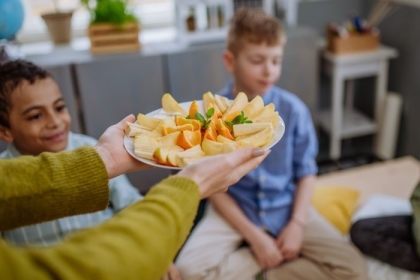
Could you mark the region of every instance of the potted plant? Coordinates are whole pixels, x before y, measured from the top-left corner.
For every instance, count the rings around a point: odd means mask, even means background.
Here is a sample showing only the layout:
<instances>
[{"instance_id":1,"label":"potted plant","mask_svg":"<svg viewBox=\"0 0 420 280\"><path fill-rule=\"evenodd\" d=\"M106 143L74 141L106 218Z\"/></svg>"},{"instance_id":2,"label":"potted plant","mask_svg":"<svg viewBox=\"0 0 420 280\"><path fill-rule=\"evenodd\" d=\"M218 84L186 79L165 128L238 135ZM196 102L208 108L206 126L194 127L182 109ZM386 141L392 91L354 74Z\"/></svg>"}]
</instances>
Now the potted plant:
<instances>
[{"instance_id":1,"label":"potted plant","mask_svg":"<svg viewBox=\"0 0 420 280\"><path fill-rule=\"evenodd\" d=\"M62 44L66 44L70 42L71 38L71 23L73 11L62 11L59 9L58 0L52 0L54 7L54 11L49 13L45 13L41 15L41 16L45 23L49 32L50 36L55 45Z\"/></svg>"},{"instance_id":2,"label":"potted plant","mask_svg":"<svg viewBox=\"0 0 420 280\"><path fill-rule=\"evenodd\" d=\"M91 15L91 21L87 32L91 42L91 52L95 54L114 52L138 51L140 47L138 36L140 29L138 18L128 9L127 4L128 0L81 0L82 4L87 8Z\"/></svg>"}]
</instances>

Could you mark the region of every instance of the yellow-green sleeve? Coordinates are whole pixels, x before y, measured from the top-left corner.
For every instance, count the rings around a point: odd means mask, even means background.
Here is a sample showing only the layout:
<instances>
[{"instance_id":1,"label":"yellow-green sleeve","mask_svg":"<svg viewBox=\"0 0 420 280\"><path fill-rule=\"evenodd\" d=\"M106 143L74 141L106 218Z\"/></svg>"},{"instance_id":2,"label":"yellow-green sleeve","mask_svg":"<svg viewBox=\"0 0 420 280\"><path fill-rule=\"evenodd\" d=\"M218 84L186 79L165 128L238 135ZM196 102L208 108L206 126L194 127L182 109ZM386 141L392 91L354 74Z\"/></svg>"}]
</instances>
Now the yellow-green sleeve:
<instances>
[{"instance_id":1,"label":"yellow-green sleeve","mask_svg":"<svg viewBox=\"0 0 420 280\"><path fill-rule=\"evenodd\" d=\"M68 216L98 211L106 208L109 199L108 176L103 162L93 147L83 147L72 151L57 153L44 153L37 157L25 156L13 159L0 159L0 231Z\"/></svg>"},{"instance_id":2,"label":"yellow-green sleeve","mask_svg":"<svg viewBox=\"0 0 420 280\"><path fill-rule=\"evenodd\" d=\"M18 249L4 243L0 243L0 269L3 279L91 279L158 280L166 271L178 250L185 240L192 226L199 202L199 193L196 184L188 179L174 176L163 181L151 189L142 201L137 202L120 212L113 218L99 226L76 233L58 245L47 248Z\"/></svg>"},{"instance_id":3,"label":"yellow-green sleeve","mask_svg":"<svg viewBox=\"0 0 420 280\"><path fill-rule=\"evenodd\" d=\"M415 239L416 243L416 247L417 255L420 256L420 181L415 188L412 194L410 199L412 208L413 210L413 226L412 224L413 235Z\"/></svg>"}]
</instances>

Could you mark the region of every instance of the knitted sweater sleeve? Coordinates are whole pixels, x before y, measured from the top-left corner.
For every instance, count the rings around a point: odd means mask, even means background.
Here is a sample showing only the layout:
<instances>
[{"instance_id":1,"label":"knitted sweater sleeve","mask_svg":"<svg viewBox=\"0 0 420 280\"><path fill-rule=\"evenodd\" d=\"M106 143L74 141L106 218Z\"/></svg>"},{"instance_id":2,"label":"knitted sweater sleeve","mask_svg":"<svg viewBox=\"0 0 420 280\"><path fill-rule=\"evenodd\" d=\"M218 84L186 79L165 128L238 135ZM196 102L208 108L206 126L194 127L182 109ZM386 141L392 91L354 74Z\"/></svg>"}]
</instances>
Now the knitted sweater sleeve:
<instances>
[{"instance_id":1,"label":"knitted sweater sleeve","mask_svg":"<svg viewBox=\"0 0 420 280\"><path fill-rule=\"evenodd\" d=\"M45 248L17 248L0 240L0 270L6 279L134 279L157 280L165 273L174 257L188 235L198 208L199 198L198 188L194 182L186 178L174 176L163 181L152 188L142 201L136 202L120 212L110 220L96 227L77 232L58 245ZM37 207L62 211L59 207L71 207L66 201L66 197L73 201L73 209L78 207L85 208L84 203L92 203L89 199L78 200L75 194L75 190L63 192L60 196L55 196L48 193L48 187L44 187L37 191L30 191L30 178L26 183L27 191L20 193L21 198L12 192L4 192L12 199L16 199L23 203L34 195L42 204L42 196L59 199L61 203L48 203L42 206L32 203L32 207L24 206L27 211L36 211ZM74 175L84 184L91 179L95 179L91 169L85 173L85 178ZM67 173L62 165L58 170L49 170L47 174ZM34 169L41 173L46 172L33 163L34 167L29 173L36 178ZM7 200L3 196L1 204L2 211L7 211ZM38 222L44 219L25 218L27 222ZM9 164L8 171L19 172L16 166L14 170ZM40 182L46 182L51 186L52 182L45 178ZM52 193L61 193L61 190L53 189ZM7 164L1 163L0 168L3 172L2 166L7 168ZM52 167L50 163L43 166L48 169ZM95 155L84 155L93 159ZM95 150L81 150L90 153ZM37 216L47 214L38 212ZM3 187L7 181L1 181ZM103 184L100 179L96 184ZM94 165L99 166L96 159ZM93 200L95 195L90 195ZM19 178L16 182L21 182Z\"/></svg>"},{"instance_id":2,"label":"knitted sweater sleeve","mask_svg":"<svg viewBox=\"0 0 420 280\"><path fill-rule=\"evenodd\" d=\"M0 231L11 229L17 227L56 219L62 217L98 211L106 208L109 199L108 176L103 162L93 147L83 147L69 152L53 153L44 153L37 157L25 156L13 159L0 159Z\"/></svg>"}]
</instances>

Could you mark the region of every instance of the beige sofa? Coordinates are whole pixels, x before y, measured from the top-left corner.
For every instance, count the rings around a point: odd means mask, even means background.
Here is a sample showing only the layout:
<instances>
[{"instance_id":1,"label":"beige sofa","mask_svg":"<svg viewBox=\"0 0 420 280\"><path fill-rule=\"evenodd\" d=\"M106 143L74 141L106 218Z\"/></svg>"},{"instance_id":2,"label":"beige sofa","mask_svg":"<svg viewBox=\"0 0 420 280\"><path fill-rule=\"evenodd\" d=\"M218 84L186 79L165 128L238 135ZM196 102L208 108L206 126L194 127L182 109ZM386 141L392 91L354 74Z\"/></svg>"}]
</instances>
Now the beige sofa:
<instances>
[{"instance_id":1,"label":"beige sofa","mask_svg":"<svg viewBox=\"0 0 420 280\"><path fill-rule=\"evenodd\" d=\"M372 202L368 199L378 195L387 195L395 197L407 205L406 208L410 208L408 201L413 190L416 185L420 180L420 162L414 158L407 156L398 159L376 163L346 170L335 172L320 176L317 181L317 186L339 186L355 188L360 191L360 196L358 209L365 208ZM366 257L366 260L371 280L420 280L420 274L410 272L396 268L376 260ZM386 210L388 213L392 212L391 208ZM381 207L389 207L387 204Z\"/></svg>"}]
</instances>

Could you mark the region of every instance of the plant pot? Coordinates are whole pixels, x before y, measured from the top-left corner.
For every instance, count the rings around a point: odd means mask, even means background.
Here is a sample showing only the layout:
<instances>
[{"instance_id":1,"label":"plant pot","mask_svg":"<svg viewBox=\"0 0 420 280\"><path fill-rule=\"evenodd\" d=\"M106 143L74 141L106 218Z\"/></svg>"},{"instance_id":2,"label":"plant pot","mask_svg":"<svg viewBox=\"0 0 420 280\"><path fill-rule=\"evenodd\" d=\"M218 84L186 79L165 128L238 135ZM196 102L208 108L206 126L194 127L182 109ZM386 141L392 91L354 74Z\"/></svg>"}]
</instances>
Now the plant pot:
<instances>
[{"instance_id":1,"label":"plant pot","mask_svg":"<svg viewBox=\"0 0 420 280\"><path fill-rule=\"evenodd\" d=\"M191 32L195 31L196 27L195 26L195 18L194 16L190 16L186 19L187 29L190 33Z\"/></svg>"},{"instance_id":2,"label":"plant pot","mask_svg":"<svg viewBox=\"0 0 420 280\"><path fill-rule=\"evenodd\" d=\"M73 12L61 12L59 13L52 13L44 14L41 16L46 24L48 30L52 41L57 45L62 44L68 44L71 40L71 21Z\"/></svg>"},{"instance_id":3,"label":"plant pot","mask_svg":"<svg viewBox=\"0 0 420 280\"><path fill-rule=\"evenodd\" d=\"M91 45L91 53L96 54L100 54L122 52L134 52L140 49L139 37L140 25L136 22L131 22L120 25L116 25L107 23L95 23L90 25L88 31L88 35L90 39Z\"/></svg>"}]
</instances>

